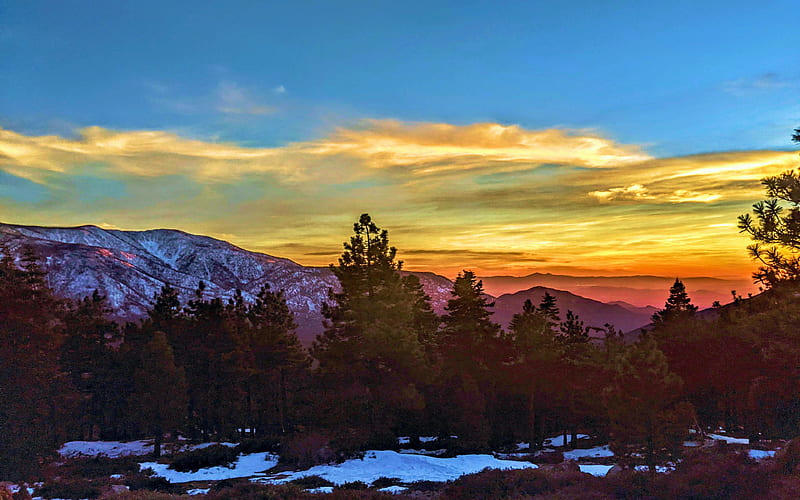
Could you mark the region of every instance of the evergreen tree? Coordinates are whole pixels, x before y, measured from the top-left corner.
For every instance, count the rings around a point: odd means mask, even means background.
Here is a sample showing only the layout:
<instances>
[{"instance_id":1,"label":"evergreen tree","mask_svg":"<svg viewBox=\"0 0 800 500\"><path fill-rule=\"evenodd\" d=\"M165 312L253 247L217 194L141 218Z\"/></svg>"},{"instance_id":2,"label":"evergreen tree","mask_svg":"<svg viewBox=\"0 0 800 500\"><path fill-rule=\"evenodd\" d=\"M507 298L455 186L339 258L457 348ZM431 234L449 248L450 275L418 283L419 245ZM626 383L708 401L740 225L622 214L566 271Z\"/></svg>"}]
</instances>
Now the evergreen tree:
<instances>
[{"instance_id":1,"label":"evergreen tree","mask_svg":"<svg viewBox=\"0 0 800 500\"><path fill-rule=\"evenodd\" d=\"M531 447L540 446L544 439L545 419L548 407L552 405L553 398L552 389L557 382L551 377L556 371L556 366L561 355L561 348L556 341L555 323L552 319L552 309L555 305L554 300L548 307L537 309L528 298L523 305L522 312L515 314L510 323L507 338L511 345L512 358L508 364L511 375L511 385L517 389L524 399L525 409L525 430L522 438L527 439Z\"/></svg>"},{"instance_id":2,"label":"evergreen tree","mask_svg":"<svg viewBox=\"0 0 800 500\"><path fill-rule=\"evenodd\" d=\"M177 431L183 422L186 414L187 397L184 371L176 366L173 353L163 332L158 331L153 334L152 340L145 345L139 357L139 366L134 375L134 392L131 399L130 408L141 427L154 437L154 457L160 457L164 432Z\"/></svg>"},{"instance_id":3,"label":"evergreen tree","mask_svg":"<svg viewBox=\"0 0 800 500\"><path fill-rule=\"evenodd\" d=\"M53 452L64 438L71 422L69 409L77 398L65 374L59 369L59 358L63 327L64 302L55 298L46 284L44 275L31 248L23 250L22 266L18 267L10 249L6 245L0 244L0 344L0 478L13 480L28 479L37 471L40 459Z\"/></svg>"},{"instance_id":4,"label":"evergreen tree","mask_svg":"<svg viewBox=\"0 0 800 500\"><path fill-rule=\"evenodd\" d=\"M738 222L739 231L747 234L756 242L747 247L752 258L760 263L760 269L752 275L755 280L769 288L785 282L797 283L800 279L800 238L800 173L790 170L777 175L764 178L761 183L765 186L768 198L753 205L754 218L749 214L739 215ZM799 127L793 132L792 141L800 143Z\"/></svg>"},{"instance_id":5,"label":"evergreen tree","mask_svg":"<svg viewBox=\"0 0 800 500\"><path fill-rule=\"evenodd\" d=\"M465 270L457 276L452 293L453 298L448 301L440 335L440 350L443 361L442 382L439 390L443 391L441 399L447 409L439 409L446 432L458 435L465 446L476 449L485 448L491 436L490 411L498 407L492 403L497 394L494 376L501 365L502 358L500 326L491 321L491 307L495 306L484 294L482 282L478 280L473 272Z\"/></svg>"},{"instance_id":6,"label":"evergreen tree","mask_svg":"<svg viewBox=\"0 0 800 500\"><path fill-rule=\"evenodd\" d=\"M611 444L614 453L625 458L637 453L643 448L645 460L653 472L658 461L676 457L680 452L685 435L693 417L693 410L690 404L681 400L682 379L669 370L666 358L652 339L646 339L627 349L616 365L613 383L603 392L610 422Z\"/></svg>"},{"instance_id":7,"label":"evergreen tree","mask_svg":"<svg viewBox=\"0 0 800 500\"><path fill-rule=\"evenodd\" d=\"M588 342L588 328L584 327L584 323L570 310L568 310L566 316L565 321L560 323L559 327L561 335L560 336L561 340L567 343L575 343Z\"/></svg>"},{"instance_id":8,"label":"evergreen tree","mask_svg":"<svg viewBox=\"0 0 800 500\"><path fill-rule=\"evenodd\" d=\"M253 304L245 309L244 346L246 375L245 388L250 427L259 431L276 430L281 433L287 432L290 419L297 417L294 410L297 404L293 396L299 392L305 381L305 373L311 363L307 353L300 343L294 331L296 327L293 314L289 309L282 291L274 292L269 289L269 284L260 289ZM238 309L234 301L230 307L234 310Z\"/></svg>"},{"instance_id":9,"label":"evergreen tree","mask_svg":"<svg viewBox=\"0 0 800 500\"><path fill-rule=\"evenodd\" d=\"M692 304L684 285L680 280L676 278L675 283L671 286L669 296L665 304L664 309L660 310L653 314L652 320L655 325L660 325L687 319L693 317L698 308Z\"/></svg>"},{"instance_id":10,"label":"evergreen tree","mask_svg":"<svg viewBox=\"0 0 800 500\"><path fill-rule=\"evenodd\" d=\"M109 345L119 341L118 325L105 317L111 312L104 297L96 289L92 295L77 302L67 313L65 319L65 339L61 349L61 366L68 373L73 386L82 394L81 411L83 418L81 423L83 438L88 439L96 439L96 433L106 428L109 423L107 416L114 413L119 402L116 385L113 381L116 370L116 357Z\"/></svg>"},{"instance_id":11,"label":"evergreen tree","mask_svg":"<svg viewBox=\"0 0 800 500\"><path fill-rule=\"evenodd\" d=\"M559 317L559 309L556 304L557 300L556 297L552 296L548 291L546 291L539 305L539 309L542 313L553 321L557 321Z\"/></svg>"},{"instance_id":12,"label":"evergreen tree","mask_svg":"<svg viewBox=\"0 0 800 500\"><path fill-rule=\"evenodd\" d=\"M422 408L423 402L419 389L423 365L423 351L416 325L430 312L429 299L422 294L417 282L401 277L402 262L395 260L396 248L389 246L388 232L379 228L368 214L363 214L354 225L354 235L346 242L337 266L330 266L341 287L339 292L330 291L330 301L323 306L326 330L317 339L312 347L312 354L319 362L318 378L327 394L336 391L336 398L321 403L331 426L348 427L366 435L365 439L374 443L391 440L400 412Z\"/></svg>"}]
</instances>

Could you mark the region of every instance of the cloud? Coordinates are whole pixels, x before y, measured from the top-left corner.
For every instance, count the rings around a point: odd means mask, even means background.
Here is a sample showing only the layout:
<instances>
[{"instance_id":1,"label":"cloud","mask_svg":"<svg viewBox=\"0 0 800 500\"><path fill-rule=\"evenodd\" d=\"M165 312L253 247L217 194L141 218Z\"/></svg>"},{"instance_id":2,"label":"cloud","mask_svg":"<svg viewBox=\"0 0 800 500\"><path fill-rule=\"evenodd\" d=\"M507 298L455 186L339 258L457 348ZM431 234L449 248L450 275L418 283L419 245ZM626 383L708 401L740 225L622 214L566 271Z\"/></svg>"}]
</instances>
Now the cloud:
<instances>
[{"instance_id":1,"label":"cloud","mask_svg":"<svg viewBox=\"0 0 800 500\"><path fill-rule=\"evenodd\" d=\"M260 116L273 114L277 112L276 108L265 103L253 96L252 92L247 90L236 83L227 81L220 84L218 88L217 95L219 102L217 106L217 110L225 114L244 115L253 115Z\"/></svg>"},{"instance_id":2,"label":"cloud","mask_svg":"<svg viewBox=\"0 0 800 500\"><path fill-rule=\"evenodd\" d=\"M226 238L243 247L292 258L305 264L326 265L338 253L357 215L368 211L390 234L408 268L428 268L453 275L467 266L483 272L531 272L538 262L547 261L546 270L591 269L594 265L609 273L641 272L673 274L679 268L703 273L710 261L724 272L747 265L746 239L728 225L764 195L760 179L797 166L797 153L784 151L738 151L655 158L636 145L621 144L594 132L557 129L529 130L518 126L483 123L468 125L368 120L318 138L274 147L250 147L193 138L162 130L115 131L99 127L80 129L75 136L32 136L0 128L0 169L6 186L25 186L25 196L0 193L0 210L18 223L68 225L98 221L128 229L172 227Z\"/></svg>"},{"instance_id":3,"label":"cloud","mask_svg":"<svg viewBox=\"0 0 800 500\"><path fill-rule=\"evenodd\" d=\"M271 90L277 94L283 94L287 93L287 90L284 85L279 85Z\"/></svg>"},{"instance_id":4,"label":"cloud","mask_svg":"<svg viewBox=\"0 0 800 500\"><path fill-rule=\"evenodd\" d=\"M785 78L774 72L768 72L749 78L743 78L723 83L722 90L727 93L737 96L741 96L753 93L793 87L797 85L796 81Z\"/></svg>"},{"instance_id":5,"label":"cloud","mask_svg":"<svg viewBox=\"0 0 800 500\"><path fill-rule=\"evenodd\" d=\"M380 168L395 166L408 167L418 174L431 174L485 166L487 162L506 164L506 168L549 163L564 163L586 167L600 167L640 162L652 158L633 145L620 145L594 134L559 129L527 130L515 125L506 126L494 123L482 123L460 126L441 123L405 123L393 120L367 120L358 128L340 129L330 137L316 143L313 149L317 154L348 154L364 159L371 167Z\"/></svg>"},{"instance_id":6,"label":"cloud","mask_svg":"<svg viewBox=\"0 0 800 500\"><path fill-rule=\"evenodd\" d=\"M593 191L588 193L589 195L597 198L601 201L626 201L631 200L635 201L644 200L652 200L656 197L649 193L649 189L639 184L634 184L627 187L623 187L611 188L605 191Z\"/></svg>"},{"instance_id":7,"label":"cloud","mask_svg":"<svg viewBox=\"0 0 800 500\"><path fill-rule=\"evenodd\" d=\"M665 202L675 203L696 202L707 203L719 200L723 195L704 193L680 189L670 193L653 193L646 187L640 184L634 184L629 186L613 188L603 191L593 191L588 193L589 196L593 196L602 202L622 201L643 202Z\"/></svg>"}]
</instances>

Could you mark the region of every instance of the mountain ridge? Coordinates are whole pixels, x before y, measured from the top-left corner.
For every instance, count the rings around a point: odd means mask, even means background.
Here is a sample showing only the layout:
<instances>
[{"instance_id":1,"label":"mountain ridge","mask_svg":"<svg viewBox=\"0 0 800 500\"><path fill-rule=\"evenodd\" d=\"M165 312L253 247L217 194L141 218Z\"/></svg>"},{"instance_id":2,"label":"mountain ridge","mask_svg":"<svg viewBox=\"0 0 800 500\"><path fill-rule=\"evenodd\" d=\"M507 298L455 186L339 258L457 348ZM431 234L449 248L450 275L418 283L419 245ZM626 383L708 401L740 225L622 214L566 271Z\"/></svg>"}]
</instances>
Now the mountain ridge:
<instances>
[{"instance_id":1,"label":"mountain ridge","mask_svg":"<svg viewBox=\"0 0 800 500\"><path fill-rule=\"evenodd\" d=\"M58 295L79 299L97 289L106 296L119 321L135 321L145 316L154 296L165 283L179 290L183 302L192 297L200 281L205 282L207 295L231 298L238 288L247 300L252 300L262 285L268 284L273 290L284 290L287 303L296 316L299 337L307 346L322 330L322 304L329 299L327 290L338 288L338 282L328 267L307 267L289 259L244 249L229 242L176 229L153 229L138 231L106 229L93 225L66 227L31 226L0 223L0 239L18 253L25 246L31 246L40 257L50 285ZM650 309L609 304L550 286L527 293L542 295L545 288L560 298L562 314L572 307L589 326L601 326L608 321L620 329L638 328L640 318L651 315ZM434 311L442 315L451 296L452 280L428 271L402 272L417 275L430 298ZM523 300L518 300L518 293L497 296L493 320L506 327L512 315L521 310Z\"/></svg>"}]
</instances>

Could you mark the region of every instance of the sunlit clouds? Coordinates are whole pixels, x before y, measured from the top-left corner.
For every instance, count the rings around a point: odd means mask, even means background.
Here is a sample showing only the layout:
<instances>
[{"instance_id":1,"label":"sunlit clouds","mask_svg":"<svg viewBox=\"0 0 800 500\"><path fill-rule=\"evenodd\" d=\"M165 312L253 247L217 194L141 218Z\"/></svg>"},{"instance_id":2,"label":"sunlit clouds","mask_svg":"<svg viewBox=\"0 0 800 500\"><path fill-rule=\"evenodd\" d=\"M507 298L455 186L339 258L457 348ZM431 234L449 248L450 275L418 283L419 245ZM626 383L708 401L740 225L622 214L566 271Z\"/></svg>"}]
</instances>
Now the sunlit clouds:
<instances>
[{"instance_id":1,"label":"sunlit clouds","mask_svg":"<svg viewBox=\"0 0 800 500\"><path fill-rule=\"evenodd\" d=\"M127 229L170 227L225 238L242 247L288 257L305 264L324 265L334 261L357 215L367 211L387 230L407 266L452 275L465 267L483 273L525 274L536 270L579 274L639 274L747 276L752 268L744 250L748 240L737 233L734 219L764 195L759 179L797 166L797 153L782 151L736 151L657 159L639 145L619 143L595 131L557 129L533 130L491 123L464 125L367 120L311 140L259 148L188 137L174 132L154 130L115 131L95 126L78 130L73 137L27 135L0 128L0 204L4 222L46 225L104 224ZM249 96L230 87L224 97L231 110L258 112Z\"/></svg>"}]
</instances>

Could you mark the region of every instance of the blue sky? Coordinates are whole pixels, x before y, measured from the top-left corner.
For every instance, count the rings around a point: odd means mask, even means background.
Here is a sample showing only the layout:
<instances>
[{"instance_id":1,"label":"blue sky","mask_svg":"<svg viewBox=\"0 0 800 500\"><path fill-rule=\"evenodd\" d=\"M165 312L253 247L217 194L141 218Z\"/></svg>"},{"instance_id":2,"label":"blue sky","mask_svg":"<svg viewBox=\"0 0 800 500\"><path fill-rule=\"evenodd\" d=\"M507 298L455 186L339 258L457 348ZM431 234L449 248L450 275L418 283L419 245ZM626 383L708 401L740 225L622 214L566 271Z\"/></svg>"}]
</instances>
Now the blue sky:
<instances>
[{"instance_id":1,"label":"blue sky","mask_svg":"<svg viewBox=\"0 0 800 500\"><path fill-rule=\"evenodd\" d=\"M171 198L191 207L212 201L230 205L255 204L271 213L248 223L297 223L295 207L265 203L286 193L273 164L233 179L190 174L166 160L177 153L141 145L143 138L202 148L225 144L243 150L225 157L236 162L251 149L270 149L284 164L299 165L298 155L323 154L319 144L336 144L336 156L324 162L350 172L376 155L376 146L405 159L354 175L346 190L334 175L306 177L317 187L289 188L293 196L329 200L314 217L339 223L380 207L347 208L343 192L388 183L404 190L385 195L398 203L416 201L413 220L457 220L440 199L422 198L397 171L409 167L408 145L402 154L391 148L408 139L417 147L431 147L430 133L440 141L423 155L426 160L462 166L469 140L478 150L488 142L480 134L494 129L477 123L519 128L524 145L538 131L564 131L568 135L607 141L622 164L716 153L793 150L787 137L800 123L800 5L788 0L743 1L403 2L375 1L352 2L0 1L0 125L15 146L0 151L0 201L11 222L67 224L83 221L135 228L160 225L151 211L135 212L132 201L123 215L109 211L108 200L153 194L152 206L165 206ZM641 216L685 209L685 205L724 208L729 215L748 207L759 188L756 177L746 195L728 196L717 181L707 186L720 191L698 191L693 183L656 192L646 182L653 173L585 188L580 203L640 200ZM88 127L107 140L105 133L133 134L108 141L136 138L139 160L163 167L165 176L187 176L171 196L169 187L146 185L159 173L117 162L107 150L85 153L85 158L50 158L51 148L22 160L21 144L48 142L43 136L85 145ZM195 213L165 207L171 225L227 237L255 249L294 248L298 235L265 240L235 228L237 212L212 210L202 222ZM536 181L545 193L564 188L557 172L578 172L586 161L515 152L512 158L526 162L527 173L543 165ZM471 188L489 178L505 180L509 189L520 183L521 168L511 172L499 166L510 157L509 150L482 165L479 176L448 181ZM574 223L607 215L608 206L599 204L595 212L583 207ZM292 256L300 261L325 252L320 240ZM784 160L761 165L752 176L770 174L787 165ZM413 224L387 207L390 221L411 233ZM530 210L508 213L512 224L541 214ZM352 153L369 132L370 149ZM501 196L485 190L474 192L481 199ZM455 127L446 133L425 124ZM438 226L431 222L419 230L433 232ZM451 154L456 142L461 149L455 161ZM540 202L526 196L518 204ZM489 218L499 225L500 212Z\"/></svg>"}]
</instances>

